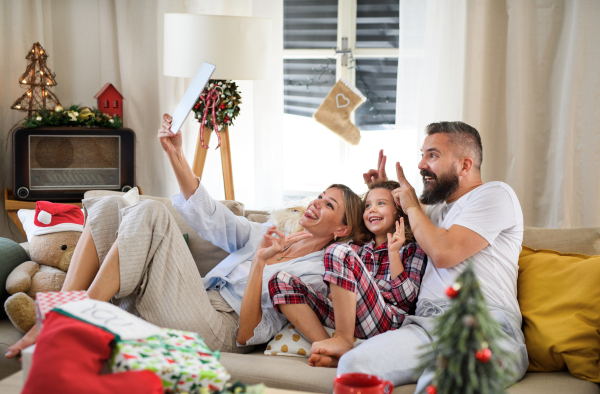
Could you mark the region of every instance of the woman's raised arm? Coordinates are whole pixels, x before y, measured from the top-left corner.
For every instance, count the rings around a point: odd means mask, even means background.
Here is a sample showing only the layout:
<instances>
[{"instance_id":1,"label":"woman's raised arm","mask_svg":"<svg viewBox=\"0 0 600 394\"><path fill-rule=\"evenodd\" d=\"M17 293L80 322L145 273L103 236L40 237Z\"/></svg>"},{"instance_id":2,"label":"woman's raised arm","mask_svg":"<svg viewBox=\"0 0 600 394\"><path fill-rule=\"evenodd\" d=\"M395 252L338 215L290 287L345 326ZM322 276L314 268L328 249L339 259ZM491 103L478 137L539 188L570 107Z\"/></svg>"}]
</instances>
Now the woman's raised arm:
<instances>
[{"instance_id":1,"label":"woman's raised arm","mask_svg":"<svg viewBox=\"0 0 600 394\"><path fill-rule=\"evenodd\" d=\"M203 239L231 253L245 246L255 232L257 237L264 233L264 228L258 223L251 223L245 217L234 215L232 211L211 197L193 172L183 153L181 132L177 134L173 134L170 129L172 119L170 115L164 113L162 125L158 132L158 139L168 156L178 182L181 193L172 197L172 205L192 228L198 232Z\"/></svg>"},{"instance_id":2,"label":"woman's raised arm","mask_svg":"<svg viewBox=\"0 0 600 394\"><path fill-rule=\"evenodd\" d=\"M199 186L199 181L184 156L182 146L182 133L174 134L171 130L172 117L164 113L161 127L158 131L158 138L163 148L167 154L173 169L181 191L187 201L195 192Z\"/></svg>"}]
</instances>

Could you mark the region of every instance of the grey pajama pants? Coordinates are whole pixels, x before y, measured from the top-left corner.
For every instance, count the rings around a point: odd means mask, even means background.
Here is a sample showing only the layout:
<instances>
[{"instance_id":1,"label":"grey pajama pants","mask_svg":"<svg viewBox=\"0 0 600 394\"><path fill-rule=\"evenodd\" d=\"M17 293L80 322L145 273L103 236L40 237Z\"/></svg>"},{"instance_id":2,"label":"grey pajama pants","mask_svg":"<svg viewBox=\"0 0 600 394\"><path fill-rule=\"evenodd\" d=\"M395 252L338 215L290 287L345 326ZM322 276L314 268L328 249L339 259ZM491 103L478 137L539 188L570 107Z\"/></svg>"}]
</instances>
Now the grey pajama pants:
<instances>
[{"instance_id":1,"label":"grey pajama pants","mask_svg":"<svg viewBox=\"0 0 600 394\"><path fill-rule=\"evenodd\" d=\"M432 337L435 326L435 317L445 312L450 307L446 300L423 300L423 306L417 312L417 316L408 316L398 330L389 331L371 338L341 357L338 367L338 373L360 372L374 374L392 382L395 386L413 383L417 383L416 394L429 385L434 376L434 371L426 370L420 377L417 373L417 369L420 363L419 356L423 353L431 350ZM488 305L490 313L500 324L504 334L498 345L516 356L514 365L518 381L524 376L529 363L523 334L519 325L518 320L510 310L501 306Z\"/></svg>"},{"instance_id":2,"label":"grey pajama pants","mask_svg":"<svg viewBox=\"0 0 600 394\"><path fill-rule=\"evenodd\" d=\"M173 217L162 203L154 200L143 200L130 207L120 195L82 200L84 211L97 251L99 261L101 265L114 242L118 240L120 277L120 289L112 302L156 325L198 333L211 349L227 352L243 353L251 351L252 347L237 347L235 333L238 326L239 316L221 296L218 292L205 289L195 262Z\"/></svg>"}]
</instances>

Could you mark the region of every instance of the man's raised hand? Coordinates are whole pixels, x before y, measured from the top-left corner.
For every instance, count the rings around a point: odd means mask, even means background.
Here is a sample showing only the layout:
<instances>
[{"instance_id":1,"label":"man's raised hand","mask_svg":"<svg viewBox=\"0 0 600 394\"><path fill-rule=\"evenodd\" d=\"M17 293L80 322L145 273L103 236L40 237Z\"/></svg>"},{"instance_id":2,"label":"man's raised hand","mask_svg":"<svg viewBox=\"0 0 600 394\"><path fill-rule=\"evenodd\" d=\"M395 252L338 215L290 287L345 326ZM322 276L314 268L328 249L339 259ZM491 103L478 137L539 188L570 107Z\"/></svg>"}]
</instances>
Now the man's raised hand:
<instances>
[{"instance_id":1,"label":"man's raised hand","mask_svg":"<svg viewBox=\"0 0 600 394\"><path fill-rule=\"evenodd\" d=\"M384 181L388 179L385 170L385 166L387 157L383 153L383 149L381 149L378 158L377 169L371 169L366 173L363 174L363 178L368 187L371 187L375 183L379 181Z\"/></svg>"},{"instance_id":2,"label":"man's raised hand","mask_svg":"<svg viewBox=\"0 0 600 394\"><path fill-rule=\"evenodd\" d=\"M408 214L409 209L416 208L420 209L419 201L414 189L409 183L406 179L402 168L398 161L396 164L396 171L397 177L400 187L396 189L392 192L396 205L401 207L404 212Z\"/></svg>"}]
</instances>

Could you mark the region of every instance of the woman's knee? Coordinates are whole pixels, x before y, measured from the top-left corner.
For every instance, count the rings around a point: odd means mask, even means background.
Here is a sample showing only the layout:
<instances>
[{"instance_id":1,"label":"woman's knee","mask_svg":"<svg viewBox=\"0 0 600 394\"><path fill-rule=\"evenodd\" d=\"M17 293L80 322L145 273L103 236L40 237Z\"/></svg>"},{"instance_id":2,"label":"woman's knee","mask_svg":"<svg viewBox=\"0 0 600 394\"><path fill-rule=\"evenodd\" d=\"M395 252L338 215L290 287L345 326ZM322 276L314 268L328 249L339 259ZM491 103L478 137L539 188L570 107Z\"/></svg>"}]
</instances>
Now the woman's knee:
<instances>
[{"instance_id":1,"label":"woman's knee","mask_svg":"<svg viewBox=\"0 0 600 394\"><path fill-rule=\"evenodd\" d=\"M155 200L148 199L139 202L134 205L128 207L123 211L124 215L124 219L127 217L147 217L151 218L156 221L167 221L173 218L165 204Z\"/></svg>"}]
</instances>

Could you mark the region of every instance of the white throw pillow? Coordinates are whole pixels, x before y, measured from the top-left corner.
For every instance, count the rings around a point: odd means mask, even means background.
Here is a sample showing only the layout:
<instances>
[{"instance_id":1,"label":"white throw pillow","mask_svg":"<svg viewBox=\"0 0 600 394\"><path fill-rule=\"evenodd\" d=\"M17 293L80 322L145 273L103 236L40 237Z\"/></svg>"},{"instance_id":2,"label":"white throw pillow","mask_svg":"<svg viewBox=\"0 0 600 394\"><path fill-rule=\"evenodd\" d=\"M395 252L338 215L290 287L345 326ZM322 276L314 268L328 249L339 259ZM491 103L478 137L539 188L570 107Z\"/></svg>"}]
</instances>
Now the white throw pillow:
<instances>
[{"instance_id":1,"label":"white throw pillow","mask_svg":"<svg viewBox=\"0 0 600 394\"><path fill-rule=\"evenodd\" d=\"M277 355L301 357L309 357L312 343L302 336L295 326L290 323L288 323L268 344L264 354L269 355ZM366 340L360 339L354 338L354 348ZM330 336L333 336L335 330L324 326L325 329Z\"/></svg>"},{"instance_id":2,"label":"white throw pillow","mask_svg":"<svg viewBox=\"0 0 600 394\"><path fill-rule=\"evenodd\" d=\"M122 196L127 201L129 205L133 205L139 201L139 191L137 187L134 187Z\"/></svg>"},{"instance_id":3,"label":"white throw pillow","mask_svg":"<svg viewBox=\"0 0 600 394\"><path fill-rule=\"evenodd\" d=\"M35 213L35 209L19 209L17 214L25 232L28 240L30 242L32 238L33 232L36 228L34 224ZM139 191L137 187L136 186L122 196L127 201L128 205L133 205L139 201Z\"/></svg>"}]
</instances>

